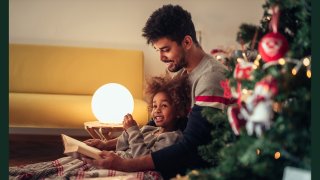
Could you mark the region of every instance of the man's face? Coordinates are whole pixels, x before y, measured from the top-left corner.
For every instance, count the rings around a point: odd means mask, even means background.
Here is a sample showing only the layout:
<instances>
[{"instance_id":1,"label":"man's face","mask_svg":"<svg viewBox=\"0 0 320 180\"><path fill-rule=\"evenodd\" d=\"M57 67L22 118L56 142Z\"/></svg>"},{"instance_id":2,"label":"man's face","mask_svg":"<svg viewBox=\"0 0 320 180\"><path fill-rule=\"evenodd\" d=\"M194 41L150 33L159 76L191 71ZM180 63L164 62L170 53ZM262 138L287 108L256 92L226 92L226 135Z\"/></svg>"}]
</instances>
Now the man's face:
<instances>
[{"instance_id":1,"label":"man's face","mask_svg":"<svg viewBox=\"0 0 320 180\"><path fill-rule=\"evenodd\" d=\"M187 62L185 56L185 52L182 46L178 45L176 42L171 40L167 38L162 38L152 43L154 47L158 52L159 52L161 61L167 64L167 69L171 72L176 72L183 68L187 66Z\"/></svg>"}]
</instances>

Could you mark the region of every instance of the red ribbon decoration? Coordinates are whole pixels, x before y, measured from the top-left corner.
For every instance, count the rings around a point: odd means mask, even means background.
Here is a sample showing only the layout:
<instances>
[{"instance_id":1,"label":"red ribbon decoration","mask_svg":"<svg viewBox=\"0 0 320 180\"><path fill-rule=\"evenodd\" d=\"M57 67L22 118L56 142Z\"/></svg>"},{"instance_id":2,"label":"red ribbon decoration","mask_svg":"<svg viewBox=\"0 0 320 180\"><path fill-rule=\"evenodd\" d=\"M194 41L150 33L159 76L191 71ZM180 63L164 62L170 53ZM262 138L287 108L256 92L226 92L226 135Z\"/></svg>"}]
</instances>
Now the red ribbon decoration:
<instances>
[{"instance_id":1,"label":"red ribbon decoration","mask_svg":"<svg viewBox=\"0 0 320 180\"><path fill-rule=\"evenodd\" d=\"M237 89L238 97L238 101L237 102L239 107L241 108L242 107L241 100L242 96L241 87L241 83L239 80L237 83Z\"/></svg>"}]
</instances>

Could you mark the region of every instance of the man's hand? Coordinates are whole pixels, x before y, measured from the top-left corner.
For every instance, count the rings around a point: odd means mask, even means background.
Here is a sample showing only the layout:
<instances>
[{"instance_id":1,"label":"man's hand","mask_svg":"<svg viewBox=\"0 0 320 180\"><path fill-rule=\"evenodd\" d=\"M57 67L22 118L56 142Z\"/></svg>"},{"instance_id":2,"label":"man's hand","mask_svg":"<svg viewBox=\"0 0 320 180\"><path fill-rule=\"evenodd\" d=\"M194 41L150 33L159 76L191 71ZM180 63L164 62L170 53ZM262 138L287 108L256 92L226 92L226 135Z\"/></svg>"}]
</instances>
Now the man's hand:
<instances>
[{"instance_id":1,"label":"man's hand","mask_svg":"<svg viewBox=\"0 0 320 180\"><path fill-rule=\"evenodd\" d=\"M99 155L103 158L98 160L97 160L82 156L82 160L87 163L99 168L116 170L120 171L129 172L133 172L150 170L154 170L154 166L152 158L150 154L131 159L124 159L115 154L113 151L102 151Z\"/></svg>"},{"instance_id":2,"label":"man's hand","mask_svg":"<svg viewBox=\"0 0 320 180\"><path fill-rule=\"evenodd\" d=\"M84 161L87 163L92 165L98 168L105 169L111 169L123 171L128 171L125 166L125 159L122 158L117 155L112 151L103 151L99 154L102 159L97 160L89 158L83 156L82 159Z\"/></svg>"},{"instance_id":3,"label":"man's hand","mask_svg":"<svg viewBox=\"0 0 320 180\"><path fill-rule=\"evenodd\" d=\"M123 125L124 129L126 130L131 127L133 126L137 126L137 124L135 120L133 118L131 114L128 114L124 116Z\"/></svg>"}]
</instances>

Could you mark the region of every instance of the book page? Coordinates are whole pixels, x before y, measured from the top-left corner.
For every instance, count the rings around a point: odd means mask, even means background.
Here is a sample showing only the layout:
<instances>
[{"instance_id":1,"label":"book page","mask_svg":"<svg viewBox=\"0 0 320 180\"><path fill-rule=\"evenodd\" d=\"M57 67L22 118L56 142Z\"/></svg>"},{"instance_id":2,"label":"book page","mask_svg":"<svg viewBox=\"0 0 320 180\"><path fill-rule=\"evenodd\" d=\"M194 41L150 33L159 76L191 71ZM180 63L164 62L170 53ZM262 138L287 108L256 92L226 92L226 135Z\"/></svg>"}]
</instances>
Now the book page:
<instances>
[{"instance_id":1,"label":"book page","mask_svg":"<svg viewBox=\"0 0 320 180\"><path fill-rule=\"evenodd\" d=\"M95 159L101 159L100 155L99 157L100 150L94 147L89 146L86 144L76 139L70 137L64 134L61 134L64 146L64 154L73 156L74 153L79 153L92 158Z\"/></svg>"}]
</instances>

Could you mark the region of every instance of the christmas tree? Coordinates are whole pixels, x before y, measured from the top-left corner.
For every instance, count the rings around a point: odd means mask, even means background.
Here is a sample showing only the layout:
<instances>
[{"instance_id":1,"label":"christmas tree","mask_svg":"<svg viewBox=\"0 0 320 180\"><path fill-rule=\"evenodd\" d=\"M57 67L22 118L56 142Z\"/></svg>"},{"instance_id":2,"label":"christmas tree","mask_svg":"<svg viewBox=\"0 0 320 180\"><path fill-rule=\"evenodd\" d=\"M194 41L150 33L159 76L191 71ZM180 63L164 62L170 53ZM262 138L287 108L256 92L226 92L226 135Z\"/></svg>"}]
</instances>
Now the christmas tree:
<instances>
[{"instance_id":1,"label":"christmas tree","mask_svg":"<svg viewBox=\"0 0 320 180\"><path fill-rule=\"evenodd\" d=\"M230 88L232 97L236 99L237 103L229 107L227 112L219 112L206 109L202 112L214 126L211 134L213 139L211 143L198 149L203 158L212 163L212 168L204 170L196 170L189 172L188 177L192 179L268 179L272 180L283 179L285 169L291 167L311 171L311 93L311 31L311 0L269 0L263 5L264 13L260 25L242 24L236 40L241 44L242 50L236 50L229 54L224 62L231 68L228 77L228 86L225 90Z\"/></svg>"}]
</instances>

